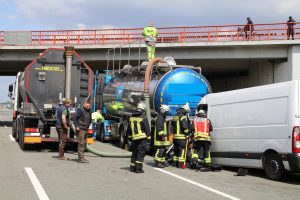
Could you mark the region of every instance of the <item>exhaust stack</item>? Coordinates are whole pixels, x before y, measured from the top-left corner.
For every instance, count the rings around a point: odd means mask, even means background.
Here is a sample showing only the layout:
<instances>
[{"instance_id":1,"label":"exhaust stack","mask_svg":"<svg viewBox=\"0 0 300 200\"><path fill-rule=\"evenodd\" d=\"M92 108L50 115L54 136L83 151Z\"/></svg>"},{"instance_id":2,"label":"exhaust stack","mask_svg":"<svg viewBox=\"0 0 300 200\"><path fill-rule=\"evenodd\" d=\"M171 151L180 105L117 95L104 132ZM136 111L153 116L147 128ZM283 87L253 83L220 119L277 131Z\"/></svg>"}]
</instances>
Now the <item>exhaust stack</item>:
<instances>
[{"instance_id":1,"label":"exhaust stack","mask_svg":"<svg viewBox=\"0 0 300 200\"><path fill-rule=\"evenodd\" d=\"M65 46L66 65L66 71L65 94L65 98L67 98L71 99L71 81L72 75L71 77L72 69L72 61L73 51L74 47L72 46Z\"/></svg>"}]
</instances>

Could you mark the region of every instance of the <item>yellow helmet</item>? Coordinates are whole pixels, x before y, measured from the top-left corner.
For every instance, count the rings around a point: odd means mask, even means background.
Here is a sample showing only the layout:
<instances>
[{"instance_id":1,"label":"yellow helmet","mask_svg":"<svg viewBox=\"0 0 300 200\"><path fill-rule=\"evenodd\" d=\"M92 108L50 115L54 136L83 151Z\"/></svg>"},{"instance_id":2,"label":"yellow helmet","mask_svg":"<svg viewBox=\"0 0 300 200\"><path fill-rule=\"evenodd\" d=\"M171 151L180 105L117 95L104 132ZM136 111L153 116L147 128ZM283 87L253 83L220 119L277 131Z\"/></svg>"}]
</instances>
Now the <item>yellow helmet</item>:
<instances>
[{"instance_id":1,"label":"yellow helmet","mask_svg":"<svg viewBox=\"0 0 300 200\"><path fill-rule=\"evenodd\" d=\"M149 25L149 26L154 27L154 22L150 22Z\"/></svg>"}]
</instances>

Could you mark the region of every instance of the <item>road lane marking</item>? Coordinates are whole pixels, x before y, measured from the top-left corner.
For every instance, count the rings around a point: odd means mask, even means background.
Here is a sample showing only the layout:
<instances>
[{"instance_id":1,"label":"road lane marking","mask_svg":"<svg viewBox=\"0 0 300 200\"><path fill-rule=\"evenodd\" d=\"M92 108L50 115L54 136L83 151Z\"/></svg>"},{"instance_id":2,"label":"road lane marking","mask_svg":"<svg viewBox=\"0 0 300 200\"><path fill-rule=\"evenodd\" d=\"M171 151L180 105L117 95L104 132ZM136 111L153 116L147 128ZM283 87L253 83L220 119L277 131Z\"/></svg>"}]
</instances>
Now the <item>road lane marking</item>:
<instances>
[{"instance_id":1,"label":"road lane marking","mask_svg":"<svg viewBox=\"0 0 300 200\"><path fill-rule=\"evenodd\" d=\"M234 197L230 195L217 190L204 185L191 180L175 174L159 168L152 168L163 173L167 174L176 178L182 180L186 182L194 185L209 191L217 194L230 199L235 200L241 200L238 198Z\"/></svg>"},{"instance_id":2,"label":"road lane marking","mask_svg":"<svg viewBox=\"0 0 300 200\"><path fill-rule=\"evenodd\" d=\"M11 141L14 142L15 142L15 138L10 134L9 136Z\"/></svg>"},{"instance_id":3,"label":"road lane marking","mask_svg":"<svg viewBox=\"0 0 300 200\"><path fill-rule=\"evenodd\" d=\"M46 193L36 176L32 169L33 168L27 167L25 167L26 172L29 177L31 182L34 187L37 194L40 200L49 200L49 199Z\"/></svg>"}]
</instances>

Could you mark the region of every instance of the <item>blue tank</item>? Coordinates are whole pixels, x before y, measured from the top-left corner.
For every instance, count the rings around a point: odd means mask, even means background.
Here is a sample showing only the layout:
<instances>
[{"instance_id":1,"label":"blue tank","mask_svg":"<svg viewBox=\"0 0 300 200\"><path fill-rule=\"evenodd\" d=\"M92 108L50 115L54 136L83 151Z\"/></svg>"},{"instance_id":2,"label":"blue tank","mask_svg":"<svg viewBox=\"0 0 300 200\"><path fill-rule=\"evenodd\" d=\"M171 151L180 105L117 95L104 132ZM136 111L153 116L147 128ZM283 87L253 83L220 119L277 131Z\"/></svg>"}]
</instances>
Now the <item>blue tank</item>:
<instances>
[{"instance_id":1,"label":"blue tank","mask_svg":"<svg viewBox=\"0 0 300 200\"><path fill-rule=\"evenodd\" d=\"M165 68L153 69L152 72L151 81L149 86L151 110L158 112L161 104L165 104L170 106L171 110L169 114L171 115L175 115L178 108L188 102L191 109L191 115L194 115L196 106L203 96L211 92L211 88L209 83L206 78L193 69L178 66L175 68ZM116 73L111 76L112 77L103 89L103 102L105 106L110 114L118 114L118 111L131 112L135 110L138 103L144 99L144 71L137 71L133 69L132 71L128 71L125 73Z\"/></svg>"},{"instance_id":2,"label":"blue tank","mask_svg":"<svg viewBox=\"0 0 300 200\"><path fill-rule=\"evenodd\" d=\"M158 83L154 92L153 105L155 106L155 110L158 111L161 104L165 104L170 106L170 114L175 115L177 110L179 106L186 104L187 101L191 109L191 114L194 115L196 107L202 97L211 92L211 88L209 83L205 77L199 74L195 71L190 69L184 68L179 68L174 70L173 70L166 74Z\"/></svg>"}]
</instances>

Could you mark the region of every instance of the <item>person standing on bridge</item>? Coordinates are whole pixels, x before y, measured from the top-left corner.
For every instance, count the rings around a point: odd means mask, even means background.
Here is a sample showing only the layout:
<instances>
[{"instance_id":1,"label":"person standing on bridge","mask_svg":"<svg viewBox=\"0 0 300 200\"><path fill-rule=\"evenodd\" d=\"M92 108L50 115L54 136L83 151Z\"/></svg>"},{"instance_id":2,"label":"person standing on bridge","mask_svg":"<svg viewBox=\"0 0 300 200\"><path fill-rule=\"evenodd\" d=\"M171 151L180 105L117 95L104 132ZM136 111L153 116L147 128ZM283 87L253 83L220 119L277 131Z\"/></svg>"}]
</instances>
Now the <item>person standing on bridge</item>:
<instances>
[{"instance_id":1,"label":"person standing on bridge","mask_svg":"<svg viewBox=\"0 0 300 200\"><path fill-rule=\"evenodd\" d=\"M84 153L86 144L87 132L92 120L90 109L91 104L89 102L85 102L83 106L83 108L77 110L74 117L74 124L76 128L77 133L78 153L78 162L83 163L89 163L89 161L84 158Z\"/></svg>"},{"instance_id":2,"label":"person standing on bridge","mask_svg":"<svg viewBox=\"0 0 300 200\"><path fill-rule=\"evenodd\" d=\"M130 117L130 127L131 133L128 137L132 142L132 153L130 166L130 170L131 172L140 173L144 173L143 167L143 163L147 148L150 145L151 135L149 124L145 111L146 110L146 106L144 103L140 102L137 107L136 111L132 113L132 117Z\"/></svg>"},{"instance_id":3,"label":"person standing on bridge","mask_svg":"<svg viewBox=\"0 0 300 200\"><path fill-rule=\"evenodd\" d=\"M56 129L58 134L59 140L59 152L58 159L61 160L68 160L68 158L64 156L64 150L67 138L68 131L69 127L69 118L70 116L69 111L68 107L69 108L71 104L71 100L69 99L64 99L66 98L62 99L62 104L59 104L56 110Z\"/></svg>"},{"instance_id":4,"label":"person standing on bridge","mask_svg":"<svg viewBox=\"0 0 300 200\"><path fill-rule=\"evenodd\" d=\"M289 20L287 22L287 40L289 40L290 36L292 36L292 40L294 40L294 27L296 24L295 20L290 16L289 15Z\"/></svg>"},{"instance_id":5,"label":"person standing on bridge","mask_svg":"<svg viewBox=\"0 0 300 200\"><path fill-rule=\"evenodd\" d=\"M148 25L150 26L145 27L142 33L142 34L144 37L146 45L148 58L148 61L152 60L155 56L155 47L157 39L158 32L156 28L154 27L154 23L152 22Z\"/></svg>"},{"instance_id":6,"label":"person standing on bridge","mask_svg":"<svg viewBox=\"0 0 300 200\"><path fill-rule=\"evenodd\" d=\"M247 23L244 28L246 39L247 39L251 38L254 30L254 26L252 21L250 17L247 17Z\"/></svg>"}]
</instances>

